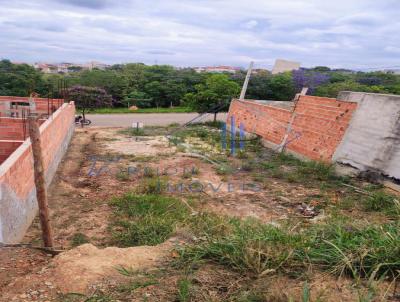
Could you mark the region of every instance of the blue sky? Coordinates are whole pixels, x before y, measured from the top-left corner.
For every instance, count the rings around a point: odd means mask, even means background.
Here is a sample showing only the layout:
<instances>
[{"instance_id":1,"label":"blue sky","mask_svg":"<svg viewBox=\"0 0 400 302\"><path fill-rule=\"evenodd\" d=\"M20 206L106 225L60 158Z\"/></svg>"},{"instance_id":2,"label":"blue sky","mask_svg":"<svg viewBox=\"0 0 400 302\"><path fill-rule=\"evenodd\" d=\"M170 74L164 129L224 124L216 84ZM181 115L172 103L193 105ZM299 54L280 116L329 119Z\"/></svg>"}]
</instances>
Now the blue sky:
<instances>
[{"instance_id":1,"label":"blue sky","mask_svg":"<svg viewBox=\"0 0 400 302\"><path fill-rule=\"evenodd\" d=\"M400 0L255 0L249 1L227 0L151 0L144 1L96 0L38 0L34 1L18 0L8 1L0 0L0 58L29 62L41 61L52 62L70 61L83 63L92 60L109 63L142 62L148 64L170 64L178 66L228 65L247 66L252 59L258 67L271 67L277 57L301 62L306 67L320 65L358 69L400 66Z\"/></svg>"}]
</instances>

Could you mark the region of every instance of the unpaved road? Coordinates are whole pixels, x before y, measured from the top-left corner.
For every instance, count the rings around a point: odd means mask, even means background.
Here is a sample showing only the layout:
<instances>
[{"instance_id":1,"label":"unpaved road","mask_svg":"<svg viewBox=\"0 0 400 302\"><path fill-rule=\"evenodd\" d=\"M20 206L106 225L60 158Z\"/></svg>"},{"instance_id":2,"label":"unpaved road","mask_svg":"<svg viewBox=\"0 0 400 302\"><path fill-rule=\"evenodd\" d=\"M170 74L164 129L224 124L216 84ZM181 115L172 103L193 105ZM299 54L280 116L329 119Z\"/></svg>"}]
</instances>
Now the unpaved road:
<instances>
[{"instance_id":1,"label":"unpaved road","mask_svg":"<svg viewBox=\"0 0 400 302\"><path fill-rule=\"evenodd\" d=\"M140 113L134 114L88 114L86 117L92 121L92 126L120 127L127 127L131 126L133 122L142 122L146 126L165 126L170 124L175 123L183 124L193 119L199 115L196 113ZM211 114L205 117L204 117L196 122L201 122L208 121L213 119L213 115ZM218 120L226 120L227 113L219 113L217 116Z\"/></svg>"}]
</instances>

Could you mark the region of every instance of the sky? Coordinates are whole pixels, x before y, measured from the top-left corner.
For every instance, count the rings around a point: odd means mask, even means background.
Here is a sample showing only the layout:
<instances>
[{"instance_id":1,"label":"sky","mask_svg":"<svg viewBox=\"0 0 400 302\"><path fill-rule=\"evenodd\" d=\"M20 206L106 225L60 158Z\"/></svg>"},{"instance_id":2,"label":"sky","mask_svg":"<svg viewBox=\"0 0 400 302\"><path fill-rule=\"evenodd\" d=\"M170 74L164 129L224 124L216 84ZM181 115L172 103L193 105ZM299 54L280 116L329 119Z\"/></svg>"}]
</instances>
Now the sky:
<instances>
[{"instance_id":1,"label":"sky","mask_svg":"<svg viewBox=\"0 0 400 302\"><path fill-rule=\"evenodd\" d=\"M391 67L400 67L400 0L192 0L34 0L0 0L0 58L24 62L67 62L82 63L94 60L110 64L132 62L142 62L148 64L169 64L177 66L205 66L226 65L246 67L253 60L256 68L272 67L276 57L300 62L305 67L325 65L336 68L369 69Z\"/></svg>"}]
</instances>

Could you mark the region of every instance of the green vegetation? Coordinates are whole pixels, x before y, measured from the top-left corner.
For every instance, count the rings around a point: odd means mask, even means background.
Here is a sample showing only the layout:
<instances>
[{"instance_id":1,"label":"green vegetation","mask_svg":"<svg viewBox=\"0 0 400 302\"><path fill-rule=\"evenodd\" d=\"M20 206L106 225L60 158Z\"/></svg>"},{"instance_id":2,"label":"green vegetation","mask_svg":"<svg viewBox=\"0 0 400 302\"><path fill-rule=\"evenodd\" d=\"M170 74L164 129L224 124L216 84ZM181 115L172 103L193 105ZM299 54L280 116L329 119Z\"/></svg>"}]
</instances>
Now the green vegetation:
<instances>
[{"instance_id":1,"label":"green vegetation","mask_svg":"<svg viewBox=\"0 0 400 302\"><path fill-rule=\"evenodd\" d=\"M119 198L114 199L111 204L115 208L115 212L117 217L115 224L117 230L114 231L114 237L117 243L122 246L145 245L154 245L162 243L171 236L179 223L183 222L189 213L188 209L182 202L175 198L158 195L138 195L131 193Z\"/></svg>"},{"instance_id":2,"label":"green vegetation","mask_svg":"<svg viewBox=\"0 0 400 302\"><path fill-rule=\"evenodd\" d=\"M187 93L184 97L185 102L188 106L196 111L201 113L206 112L210 112L211 108L221 107L212 111L214 114L214 122L216 122L217 113L223 110L227 110L230 102L233 97L237 97L240 90L240 85L229 79L228 75L219 74L211 75L207 77L204 84L199 84L195 86L195 93Z\"/></svg>"},{"instance_id":3,"label":"green vegetation","mask_svg":"<svg viewBox=\"0 0 400 302\"><path fill-rule=\"evenodd\" d=\"M355 179L338 176L331 164L311 161L303 161L284 153L277 154L261 147L258 139L249 138L246 142L246 151L234 157L225 155L221 150L210 157L225 164L215 169L225 179L257 179L267 194L260 195L254 194L254 203L263 206L265 200L274 202L282 197L283 202L278 205L287 210L288 219L276 220L270 224L255 218L238 218L207 209L206 202L225 203L220 196L214 198L209 194L187 192L183 195L177 195L167 190L167 176L158 176L153 169L143 173L143 177L132 193L126 194L111 201L114 214L110 227L114 242L117 246L155 245L175 236L181 242L172 253L172 262L162 267L162 277L136 276L128 269L120 269L121 274L135 278L119 287L118 294L143 295L142 289L156 292L168 292L168 298L182 301L213 300L207 296L199 296L206 290L213 288L214 278L224 279L225 274L233 274L238 282L221 281L228 289L226 295L218 292L221 301L276 301L307 301L324 301L322 292L315 293L314 278L320 275L343 276L361 301L372 301L378 297L373 293L376 282L396 282L400 271L400 223L400 206L396 197L389 194L379 185L368 185ZM191 141L217 148L220 142L219 124L197 124L176 132L176 143ZM288 295L269 293L260 283L269 288L272 279L294 280L299 284L298 291L291 291ZM201 171L187 167L177 177L186 182ZM304 215L298 208L304 204L314 209L315 215ZM225 272L217 278L214 272L219 269ZM153 130L144 128L145 133Z\"/></svg>"},{"instance_id":4,"label":"green vegetation","mask_svg":"<svg viewBox=\"0 0 400 302\"><path fill-rule=\"evenodd\" d=\"M93 109L89 111L89 113L94 114L116 114L137 113L184 113L193 112L193 110L189 107L185 107L181 106L181 107L155 108L140 108L137 110L133 111L128 108L119 107L113 108L103 108Z\"/></svg>"},{"instance_id":5,"label":"green vegetation","mask_svg":"<svg viewBox=\"0 0 400 302\"><path fill-rule=\"evenodd\" d=\"M191 284L189 280L187 278L183 278L178 281L178 301L181 302L186 302L190 301L190 288Z\"/></svg>"},{"instance_id":6,"label":"green vegetation","mask_svg":"<svg viewBox=\"0 0 400 302\"><path fill-rule=\"evenodd\" d=\"M163 65L148 66L140 63L131 63L123 65L115 65L103 70L76 70L68 74L42 74L27 64L13 64L7 60L1 60L0 65L0 95L28 96L33 91L44 97L50 96L59 97L58 86L60 80L64 79L69 87L82 86L100 89L112 98L112 102L100 104L95 98L84 107L94 109L92 113L131 113L128 108L133 105L139 107L138 113L171 112L188 112L193 111L204 112L217 105L225 105L221 110L227 110L231 98L237 97L246 74L245 70L232 74L216 74L198 73L192 68L177 69L171 66ZM346 90L365 92L400 94L400 75L383 72L358 72L340 69L331 69L327 67L320 66L313 68L305 69L273 75L266 71L252 75L245 98L252 99L287 101L292 100L295 95L303 87L309 87L308 94L313 95L331 97L337 97L338 92Z\"/></svg>"},{"instance_id":7,"label":"green vegetation","mask_svg":"<svg viewBox=\"0 0 400 302\"><path fill-rule=\"evenodd\" d=\"M72 236L71 241L71 246L74 247L90 242L88 237L85 235L81 233L76 233Z\"/></svg>"}]
</instances>

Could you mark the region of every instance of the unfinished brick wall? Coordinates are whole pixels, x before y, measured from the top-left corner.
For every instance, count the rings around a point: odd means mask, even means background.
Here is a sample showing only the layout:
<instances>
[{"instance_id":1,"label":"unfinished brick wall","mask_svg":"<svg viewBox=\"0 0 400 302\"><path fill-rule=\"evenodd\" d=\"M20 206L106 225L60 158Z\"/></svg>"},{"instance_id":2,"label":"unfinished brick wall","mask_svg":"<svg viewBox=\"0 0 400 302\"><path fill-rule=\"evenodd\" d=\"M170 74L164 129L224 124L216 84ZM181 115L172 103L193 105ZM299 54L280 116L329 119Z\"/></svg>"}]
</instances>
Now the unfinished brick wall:
<instances>
[{"instance_id":1,"label":"unfinished brick wall","mask_svg":"<svg viewBox=\"0 0 400 302\"><path fill-rule=\"evenodd\" d=\"M8 118L0 117L0 140L25 140L25 139L28 135L28 126L26 118L25 120L20 118ZM41 125L46 121L43 119L39 119L38 121L39 125Z\"/></svg>"},{"instance_id":2,"label":"unfinished brick wall","mask_svg":"<svg viewBox=\"0 0 400 302\"><path fill-rule=\"evenodd\" d=\"M13 103L17 104L17 109L11 109L12 112L18 113L22 110L26 110L30 109L38 113L43 113L50 114L54 112L63 105L64 101L63 99L59 99L37 98L38 97L32 98L27 97L5 96L0 96L0 116L4 117L7 110L10 110L9 106L6 106L6 103L10 104ZM34 108L31 108L27 105L32 99L34 103Z\"/></svg>"},{"instance_id":3,"label":"unfinished brick wall","mask_svg":"<svg viewBox=\"0 0 400 302\"><path fill-rule=\"evenodd\" d=\"M269 105L258 104L252 101L242 101L234 100L231 104L228 117L234 116L238 127L242 121L246 132L255 133L259 135L266 141L278 146L284 143L287 149L311 159L315 160L330 161L348 126L353 113L357 107L357 103L335 100L337 99L309 96L301 96L292 110L284 109ZM284 141L286 132L288 135L286 141ZM287 131L290 124L292 129Z\"/></svg>"},{"instance_id":4,"label":"unfinished brick wall","mask_svg":"<svg viewBox=\"0 0 400 302\"><path fill-rule=\"evenodd\" d=\"M30 139L26 139L0 166L0 242L15 243L21 240L36 214L37 208L36 192L34 187L33 160ZM52 179L73 134L74 126L75 107L73 103L65 104L40 126L42 148L47 185L49 185Z\"/></svg>"},{"instance_id":5,"label":"unfinished brick wall","mask_svg":"<svg viewBox=\"0 0 400 302\"><path fill-rule=\"evenodd\" d=\"M18 141L20 142L13 140L12 141L6 140L0 140L0 164L6 160L23 142L24 141Z\"/></svg>"}]
</instances>

